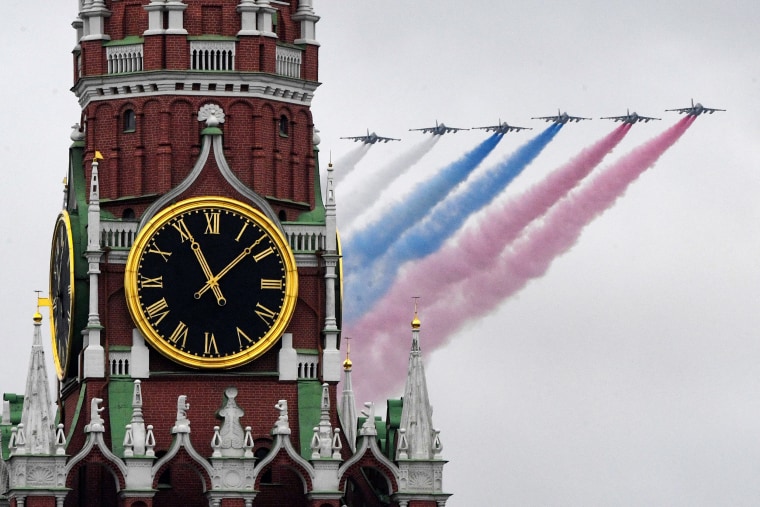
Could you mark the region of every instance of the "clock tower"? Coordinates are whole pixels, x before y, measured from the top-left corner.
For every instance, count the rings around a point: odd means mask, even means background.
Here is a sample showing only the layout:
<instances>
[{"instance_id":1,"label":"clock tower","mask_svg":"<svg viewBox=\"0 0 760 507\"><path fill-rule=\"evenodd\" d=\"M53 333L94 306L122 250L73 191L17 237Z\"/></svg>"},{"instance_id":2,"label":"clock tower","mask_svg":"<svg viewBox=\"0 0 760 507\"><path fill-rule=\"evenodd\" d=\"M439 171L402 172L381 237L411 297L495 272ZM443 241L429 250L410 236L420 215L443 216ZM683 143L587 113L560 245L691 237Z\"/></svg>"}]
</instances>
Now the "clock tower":
<instances>
[{"instance_id":1,"label":"clock tower","mask_svg":"<svg viewBox=\"0 0 760 507\"><path fill-rule=\"evenodd\" d=\"M51 252L49 305L57 386L57 425L46 424L53 416L40 417L35 434L52 432L47 450L55 464L43 485L13 482L22 466L29 469L23 425L7 448L9 482L6 495L13 505L100 506L408 506L443 506L441 440L432 425L419 349L419 321L415 313L406 402L389 402L386 422L377 417L372 403L357 417L350 385L352 363L340 353L340 260L332 172L328 167L327 188L320 188L318 146L310 105L318 85L317 15L310 0L79 0L72 90L81 104L81 119L73 130L63 208L55 224ZM40 319L35 315L35 344L38 340Z\"/></svg>"}]
</instances>

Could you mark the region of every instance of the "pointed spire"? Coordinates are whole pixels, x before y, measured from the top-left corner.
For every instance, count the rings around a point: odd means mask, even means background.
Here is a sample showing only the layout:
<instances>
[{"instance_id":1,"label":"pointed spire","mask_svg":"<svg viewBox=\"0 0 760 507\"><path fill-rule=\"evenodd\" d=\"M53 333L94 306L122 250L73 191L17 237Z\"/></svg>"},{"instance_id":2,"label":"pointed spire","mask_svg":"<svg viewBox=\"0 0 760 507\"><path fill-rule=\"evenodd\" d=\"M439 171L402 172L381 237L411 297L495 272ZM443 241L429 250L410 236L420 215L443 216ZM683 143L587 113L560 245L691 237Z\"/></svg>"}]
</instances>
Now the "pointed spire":
<instances>
[{"instance_id":1,"label":"pointed spire","mask_svg":"<svg viewBox=\"0 0 760 507\"><path fill-rule=\"evenodd\" d=\"M25 439L16 441L17 448L24 447L24 454L45 455L55 455L56 434L52 410L52 402L46 365L40 330L42 317L39 311L39 303L34 318L34 335L27 376L27 381L21 420L18 428L24 428Z\"/></svg>"},{"instance_id":2,"label":"pointed spire","mask_svg":"<svg viewBox=\"0 0 760 507\"><path fill-rule=\"evenodd\" d=\"M133 451L135 455L141 456L145 454L146 446L145 448L146 430L142 411L143 401L141 386L141 381L138 379L134 381L132 407L132 415L130 423L132 440Z\"/></svg>"},{"instance_id":3,"label":"pointed spire","mask_svg":"<svg viewBox=\"0 0 760 507\"><path fill-rule=\"evenodd\" d=\"M432 417L432 409L429 400L419 338L421 322L418 316L418 298L414 298L414 316L411 323L412 335L412 344L409 359L408 373L404 392L402 414L399 428L406 444L397 450L397 459L404 459L405 454L409 459L424 460L436 459L436 454L440 454L440 442L437 431L433 428Z\"/></svg>"},{"instance_id":4,"label":"pointed spire","mask_svg":"<svg viewBox=\"0 0 760 507\"><path fill-rule=\"evenodd\" d=\"M343 364L344 372L343 387L339 415L344 434L352 452L356 451L355 450L357 431L357 422L358 418L356 408L355 396L353 390L351 377L352 363L350 356L350 337L346 337L347 348L346 353L346 358Z\"/></svg>"},{"instance_id":5,"label":"pointed spire","mask_svg":"<svg viewBox=\"0 0 760 507\"><path fill-rule=\"evenodd\" d=\"M318 426L314 428L313 444L316 443L316 450L313 446L312 458L330 458L332 454L332 440L333 436L332 427L330 421L330 408L329 387L327 383L323 383L322 387L321 408L321 414Z\"/></svg>"}]
</instances>

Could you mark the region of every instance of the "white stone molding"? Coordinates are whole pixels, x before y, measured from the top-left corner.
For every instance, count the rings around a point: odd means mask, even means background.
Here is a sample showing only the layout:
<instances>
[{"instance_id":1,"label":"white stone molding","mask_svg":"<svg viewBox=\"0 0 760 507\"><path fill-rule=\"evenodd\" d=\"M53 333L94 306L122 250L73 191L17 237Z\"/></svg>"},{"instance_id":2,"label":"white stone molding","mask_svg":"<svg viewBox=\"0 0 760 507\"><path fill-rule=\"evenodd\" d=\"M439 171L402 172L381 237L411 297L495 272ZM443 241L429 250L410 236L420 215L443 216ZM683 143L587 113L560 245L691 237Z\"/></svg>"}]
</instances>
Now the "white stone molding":
<instances>
[{"instance_id":1,"label":"white stone molding","mask_svg":"<svg viewBox=\"0 0 760 507\"><path fill-rule=\"evenodd\" d=\"M298 354L292 345L293 337L291 333L283 333L281 340L281 348L278 354L278 361L279 381L294 381L298 379Z\"/></svg>"},{"instance_id":2,"label":"white stone molding","mask_svg":"<svg viewBox=\"0 0 760 507\"><path fill-rule=\"evenodd\" d=\"M297 352L297 377L300 379L317 379L319 371L319 356L316 354Z\"/></svg>"},{"instance_id":3,"label":"white stone molding","mask_svg":"<svg viewBox=\"0 0 760 507\"><path fill-rule=\"evenodd\" d=\"M313 4L313 0L299 0L299 4L297 9L291 18L295 21L300 21L300 38L294 41L295 44L307 44L319 46L319 42L317 42L315 33L316 29L315 25L321 19L314 13Z\"/></svg>"},{"instance_id":4,"label":"white stone molding","mask_svg":"<svg viewBox=\"0 0 760 507\"><path fill-rule=\"evenodd\" d=\"M241 28L237 35L242 36L252 36L259 35L259 31L257 29L257 13L259 9L254 0L241 0L239 5L237 7L237 12L240 13L241 21Z\"/></svg>"},{"instance_id":5,"label":"white stone molding","mask_svg":"<svg viewBox=\"0 0 760 507\"><path fill-rule=\"evenodd\" d=\"M130 352L130 374L132 378L139 379L149 378L150 375L149 362L150 349L146 345L145 340L141 332L135 328L132 332L132 348Z\"/></svg>"},{"instance_id":6,"label":"white stone molding","mask_svg":"<svg viewBox=\"0 0 760 507\"><path fill-rule=\"evenodd\" d=\"M190 41L190 66L191 70L202 71L231 71L235 70L235 59L236 41L210 41L202 40L200 41Z\"/></svg>"},{"instance_id":7,"label":"white stone molding","mask_svg":"<svg viewBox=\"0 0 760 507\"><path fill-rule=\"evenodd\" d=\"M143 70L144 52L144 44L129 44L131 45L110 46L106 47L107 70L108 74L126 73L133 72L139 72Z\"/></svg>"},{"instance_id":8,"label":"white stone molding","mask_svg":"<svg viewBox=\"0 0 760 507\"><path fill-rule=\"evenodd\" d=\"M165 6L168 16L168 27L165 33L170 34L186 35L188 33L186 29L184 29L184 11L187 7L182 0L165 0Z\"/></svg>"},{"instance_id":9,"label":"white stone molding","mask_svg":"<svg viewBox=\"0 0 760 507\"><path fill-rule=\"evenodd\" d=\"M302 56L303 50L286 46L277 45L276 50L276 68L275 72L280 75L292 78L301 79L301 74Z\"/></svg>"}]
</instances>

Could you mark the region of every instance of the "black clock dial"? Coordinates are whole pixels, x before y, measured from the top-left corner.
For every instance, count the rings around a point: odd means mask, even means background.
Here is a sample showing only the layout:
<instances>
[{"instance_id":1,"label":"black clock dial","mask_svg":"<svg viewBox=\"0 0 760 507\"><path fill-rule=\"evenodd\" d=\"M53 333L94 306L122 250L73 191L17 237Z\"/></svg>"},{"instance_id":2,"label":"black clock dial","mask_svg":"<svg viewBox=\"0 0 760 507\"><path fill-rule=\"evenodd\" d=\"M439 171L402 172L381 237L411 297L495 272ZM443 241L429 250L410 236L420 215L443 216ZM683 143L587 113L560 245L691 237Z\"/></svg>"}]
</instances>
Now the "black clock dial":
<instances>
[{"instance_id":1,"label":"black clock dial","mask_svg":"<svg viewBox=\"0 0 760 507\"><path fill-rule=\"evenodd\" d=\"M153 219L139 237L128 260L126 284L130 309L137 324L158 350L174 360L196 367L233 367L257 357L271 346L285 329L293 310L297 286L294 259L279 230L256 210L233 200L204 198L183 201Z\"/></svg>"},{"instance_id":2,"label":"black clock dial","mask_svg":"<svg viewBox=\"0 0 760 507\"><path fill-rule=\"evenodd\" d=\"M53 340L53 352L55 365L59 378L64 378L68 365L70 353L73 327L72 322L73 306L74 302L73 247L71 233L71 225L68 214L64 210L58 218L54 232L51 253L49 294L52 307L51 314L51 332Z\"/></svg>"}]
</instances>

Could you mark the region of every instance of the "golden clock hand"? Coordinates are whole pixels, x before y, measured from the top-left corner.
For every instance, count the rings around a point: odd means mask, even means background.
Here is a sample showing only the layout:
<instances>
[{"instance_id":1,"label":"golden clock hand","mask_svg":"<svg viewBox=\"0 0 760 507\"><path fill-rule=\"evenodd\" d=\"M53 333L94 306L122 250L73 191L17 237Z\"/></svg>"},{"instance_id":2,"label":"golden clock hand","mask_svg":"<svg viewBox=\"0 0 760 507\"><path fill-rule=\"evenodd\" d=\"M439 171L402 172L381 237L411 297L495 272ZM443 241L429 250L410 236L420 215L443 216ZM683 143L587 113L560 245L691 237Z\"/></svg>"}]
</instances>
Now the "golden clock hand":
<instances>
[{"instance_id":1,"label":"golden clock hand","mask_svg":"<svg viewBox=\"0 0 760 507\"><path fill-rule=\"evenodd\" d=\"M228 272L248 255L252 252L253 248L261 242L266 236L262 236L247 247L223 269L216 275L209 277L205 285L197 292L195 294L196 299L200 298L208 289L212 289L216 286L218 286L218 281Z\"/></svg>"},{"instance_id":2,"label":"golden clock hand","mask_svg":"<svg viewBox=\"0 0 760 507\"><path fill-rule=\"evenodd\" d=\"M223 306L226 304L226 300L223 295L217 281L218 277L214 277L202 251L199 244L191 237L191 248L197 259L207 279L207 285L209 285L216 297L219 306ZM199 299L202 294L201 292L195 294L195 298Z\"/></svg>"}]
</instances>

